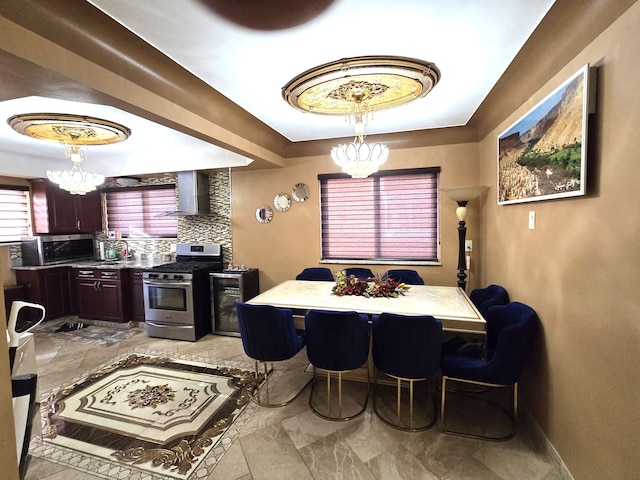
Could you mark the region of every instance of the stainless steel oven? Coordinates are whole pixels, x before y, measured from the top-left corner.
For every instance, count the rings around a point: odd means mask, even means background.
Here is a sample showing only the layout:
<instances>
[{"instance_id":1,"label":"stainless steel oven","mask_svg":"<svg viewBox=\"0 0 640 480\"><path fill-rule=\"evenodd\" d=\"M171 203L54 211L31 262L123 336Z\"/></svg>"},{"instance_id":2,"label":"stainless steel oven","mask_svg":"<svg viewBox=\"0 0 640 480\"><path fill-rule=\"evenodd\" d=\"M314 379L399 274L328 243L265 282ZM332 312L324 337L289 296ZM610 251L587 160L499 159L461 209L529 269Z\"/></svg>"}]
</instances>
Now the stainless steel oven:
<instances>
[{"instance_id":1,"label":"stainless steel oven","mask_svg":"<svg viewBox=\"0 0 640 480\"><path fill-rule=\"evenodd\" d=\"M143 275L145 311L145 321L147 327L160 328L164 326L169 326L177 332L182 331L190 336L189 330L193 329L194 315L192 275L188 274L178 275L182 278L177 279L175 274L160 274L146 271Z\"/></svg>"},{"instance_id":2,"label":"stainless steel oven","mask_svg":"<svg viewBox=\"0 0 640 480\"><path fill-rule=\"evenodd\" d=\"M180 340L195 341L211 331L211 312L209 290L209 272L222 270L222 253L220 244L178 244L176 248L176 262L165 264L143 272L143 285L145 312L145 328L147 336Z\"/></svg>"}]
</instances>

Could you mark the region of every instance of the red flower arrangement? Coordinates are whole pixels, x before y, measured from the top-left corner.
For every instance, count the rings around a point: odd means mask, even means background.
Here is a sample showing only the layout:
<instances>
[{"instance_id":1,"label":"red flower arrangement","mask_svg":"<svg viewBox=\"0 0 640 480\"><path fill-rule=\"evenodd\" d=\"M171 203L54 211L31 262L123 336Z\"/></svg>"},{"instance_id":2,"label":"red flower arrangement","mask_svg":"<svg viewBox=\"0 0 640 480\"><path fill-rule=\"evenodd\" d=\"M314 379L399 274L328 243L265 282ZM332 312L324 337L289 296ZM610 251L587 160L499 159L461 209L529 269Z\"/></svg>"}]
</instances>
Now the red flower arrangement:
<instances>
[{"instance_id":1,"label":"red flower arrangement","mask_svg":"<svg viewBox=\"0 0 640 480\"><path fill-rule=\"evenodd\" d=\"M404 294L410 287L403 283L399 283L389 277L383 278L376 277L362 278L358 278L354 275L346 276L344 271L336 272L336 283L332 289L332 293L339 296L350 295L369 297L397 297Z\"/></svg>"}]
</instances>

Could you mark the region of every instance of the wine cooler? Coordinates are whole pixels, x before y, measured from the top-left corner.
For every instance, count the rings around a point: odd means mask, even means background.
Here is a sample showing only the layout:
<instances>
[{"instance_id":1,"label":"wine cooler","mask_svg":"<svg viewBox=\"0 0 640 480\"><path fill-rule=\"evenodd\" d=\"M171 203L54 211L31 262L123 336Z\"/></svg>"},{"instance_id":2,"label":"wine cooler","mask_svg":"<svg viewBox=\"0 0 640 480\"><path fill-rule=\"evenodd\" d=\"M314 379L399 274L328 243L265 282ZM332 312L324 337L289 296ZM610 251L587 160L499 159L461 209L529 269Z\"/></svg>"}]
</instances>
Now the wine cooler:
<instances>
[{"instance_id":1,"label":"wine cooler","mask_svg":"<svg viewBox=\"0 0 640 480\"><path fill-rule=\"evenodd\" d=\"M249 269L241 271L227 271L210 273L210 282L212 309L212 332L219 335L240 336L236 311L235 306L236 301L246 302L259 294L259 269Z\"/></svg>"}]
</instances>

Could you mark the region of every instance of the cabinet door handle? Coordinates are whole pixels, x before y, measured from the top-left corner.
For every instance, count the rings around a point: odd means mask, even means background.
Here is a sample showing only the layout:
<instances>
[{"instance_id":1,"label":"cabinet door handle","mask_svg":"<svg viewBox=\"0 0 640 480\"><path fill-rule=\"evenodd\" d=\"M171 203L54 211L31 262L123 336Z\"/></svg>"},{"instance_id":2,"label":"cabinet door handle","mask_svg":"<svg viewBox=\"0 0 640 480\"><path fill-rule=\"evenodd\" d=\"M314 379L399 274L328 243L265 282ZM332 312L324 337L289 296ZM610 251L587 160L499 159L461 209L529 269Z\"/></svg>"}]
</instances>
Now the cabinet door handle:
<instances>
[{"instance_id":1,"label":"cabinet door handle","mask_svg":"<svg viewBox=\"0 0 640 480\"><path fill-rule=\"evenodd\" d=\"M77 220L77 230L80 230L80 220Z\"/></svg>"}]
</instances>

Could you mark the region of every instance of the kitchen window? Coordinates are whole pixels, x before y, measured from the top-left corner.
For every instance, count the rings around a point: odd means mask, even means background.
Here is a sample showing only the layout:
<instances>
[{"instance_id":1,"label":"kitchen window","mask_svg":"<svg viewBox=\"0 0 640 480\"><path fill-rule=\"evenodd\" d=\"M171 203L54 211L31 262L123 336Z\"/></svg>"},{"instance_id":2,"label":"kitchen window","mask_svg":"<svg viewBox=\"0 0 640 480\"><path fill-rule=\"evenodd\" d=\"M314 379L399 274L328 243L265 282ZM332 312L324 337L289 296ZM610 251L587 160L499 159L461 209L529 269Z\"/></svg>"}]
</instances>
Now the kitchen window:
<instances>
[{"instance_id":1,"label":"kitchen window","mask_svg":"<svg viewBox=\"0 0 640 480\"><path fill-rule=\"evenodd\" d=\"M176 205L175 185L152 185L105 189L106 230L111 231L118 231L125 238L148 237L177 238L178 230L178 217L165 215L166 213L175 211Z\"/></svg>"},{"instance_id":2,"label":"kitchen window","mask_svg":"<svg viewBox=\"0 0 640 480\"><path fill-rule=\"evenodd\" d=\"M4 243L20 241L21 237L31 235L29 199L29 191L27 187L7 186L0 186L0 243Z\"/></svg>"},{"instance_id":3,"label":"kitchen window","mask_svg":"<svg viewBox=\"0 0 640 480\"><path fill-rule=\"evenodd\" d=\"M422 264L438 264L439 257L438 179L440 167L421 169L382 171L362 179L355 179L342 174L319 175L321 202L321 236L322 260L334 262L360 262Z\"/></svg>"}]
</instances>

